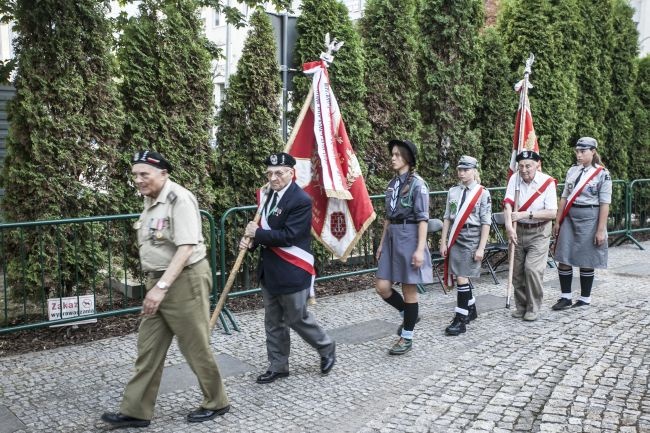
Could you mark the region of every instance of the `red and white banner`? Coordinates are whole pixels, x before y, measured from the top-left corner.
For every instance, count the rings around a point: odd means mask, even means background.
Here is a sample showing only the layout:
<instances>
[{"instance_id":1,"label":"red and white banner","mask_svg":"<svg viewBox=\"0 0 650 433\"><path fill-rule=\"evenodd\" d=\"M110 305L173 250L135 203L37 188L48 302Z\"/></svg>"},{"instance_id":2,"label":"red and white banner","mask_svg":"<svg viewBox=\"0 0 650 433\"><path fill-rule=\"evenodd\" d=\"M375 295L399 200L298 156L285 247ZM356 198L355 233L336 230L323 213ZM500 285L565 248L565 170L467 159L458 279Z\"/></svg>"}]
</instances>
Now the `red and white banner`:
<instances>
[{"instance_id":1,"label":"red and white banner","mask_svg":"<svg viewBox=\"0 0 650 433\"><path fill-rule=\"evenodd\" d=\"M338 104L330 85L326 61L321 60L303 64L304 73L312 76L312 85L285 149L290 154L296 159L296 182L312 197L313 205L312 233L336 258L345 261L364 232L376 217L361 171L359 163L348 137Z\"/></svg>"},{"instance_id":2,"label":"red and white banner","mask_svg":"<svg viewBox=\"0 0 650 433\"><path fill-rule=\"evenodd\" d=\"M528 84L528 80L522 80L515 85L515 89L520 95L519 105L515 122L515 126L513 140L513 146L510 163L508 170L507 180L510 179L511 175L517 171L516 156L523 150L532 150L539 154L539 147L537 137L535 133L531 111L528 96L528 89L524 89L524 83Z\"/></svg>"}]
</instances>

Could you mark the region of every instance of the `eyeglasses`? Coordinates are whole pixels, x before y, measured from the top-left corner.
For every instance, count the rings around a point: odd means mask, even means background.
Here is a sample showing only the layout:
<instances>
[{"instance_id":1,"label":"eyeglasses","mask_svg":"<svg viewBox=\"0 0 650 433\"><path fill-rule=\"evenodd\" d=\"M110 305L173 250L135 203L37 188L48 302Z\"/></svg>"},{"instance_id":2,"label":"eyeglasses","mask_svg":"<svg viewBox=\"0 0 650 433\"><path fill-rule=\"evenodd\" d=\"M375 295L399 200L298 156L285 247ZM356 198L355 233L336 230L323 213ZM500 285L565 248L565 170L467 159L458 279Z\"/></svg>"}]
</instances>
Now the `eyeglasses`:
<instances>
[{"instance_id":1,"label":"eyeglasses","mask_svg":"<svg viewBox=\"0 0 650 433\"><path fill-rule=\"evenodd\" d=\"M266 177L269 179L271 179L275 177L277 178L281 178L282 177L286 174L291 171L290 169L288 170L268 171L266 173Z\"/></svg>"}]
</instances>

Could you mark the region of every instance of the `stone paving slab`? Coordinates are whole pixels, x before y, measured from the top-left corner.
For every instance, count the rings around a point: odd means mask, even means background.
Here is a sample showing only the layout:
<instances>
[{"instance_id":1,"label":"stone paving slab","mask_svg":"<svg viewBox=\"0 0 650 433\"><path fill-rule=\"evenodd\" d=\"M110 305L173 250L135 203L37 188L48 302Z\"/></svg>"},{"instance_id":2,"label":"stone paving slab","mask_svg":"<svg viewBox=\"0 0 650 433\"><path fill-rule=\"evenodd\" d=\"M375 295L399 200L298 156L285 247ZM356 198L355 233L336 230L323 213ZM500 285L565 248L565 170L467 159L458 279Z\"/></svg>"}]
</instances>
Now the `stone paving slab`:
<instances>
[{"instance_id":1,"label":"stone paving slab","mask_svg":"<svg viewBox=\"0 0 650 433\"><path fill-rule=\"evenodd\" d=\"M627 245L610 249L610 270L596 270L598 282L589 307L556 312L549 309L559 296L559 288L550 286L558 271L548 268L545 274L545 298L540 320L531 323L513 319L504 307L505 277L498 286L487 276L474 282L479 316L460 337L446 337L443 332L453 315L454 294L445 295L437 287L420 296L422 321L416 327L413 351L398 358L386 353L397 337L394 333L402 318L376 295L373 289L322 299L312 309L320 323L339 338L337 346L338 363L328 377L320 376L318 354L292 332L291 375L266 386L255 384L255 376L267 368L262 310L237 315L242 331L227 335L218 330L210 339L223 372L229 371L228 360L244 369L225 378L232 409L223 417L197 425L186 424L185 416L201 402L201 392L189 382L191 377L175 344L171 347L165 368L181 382L159 396L154 418L149 428L130 431L163 432L279 432L285 433L320 432L398 433L419 432L650 432L650 311L648 278L619 272L619 267L643 267L648 262L650 243L645 243L646 251ZM131 377L136 349L135 334L80 345L0 359L0 403L24 425L12 431L0 422L0 432L92 432L108 430L98 419L102 412L117 409L125 383ZM579 296L576 282L573 297Z\"/></svg>"},{"instance_id":2,"label":"stone paving slab","mask_svg":"<svg viewBox=\"0 0 650 433\"><path fill-rule=\"evenodd\" d=\"M25 425L5 406L0 405L0 432L5 433L11 433L16 432L25 428Z\"/></svg>"}]
</instances>

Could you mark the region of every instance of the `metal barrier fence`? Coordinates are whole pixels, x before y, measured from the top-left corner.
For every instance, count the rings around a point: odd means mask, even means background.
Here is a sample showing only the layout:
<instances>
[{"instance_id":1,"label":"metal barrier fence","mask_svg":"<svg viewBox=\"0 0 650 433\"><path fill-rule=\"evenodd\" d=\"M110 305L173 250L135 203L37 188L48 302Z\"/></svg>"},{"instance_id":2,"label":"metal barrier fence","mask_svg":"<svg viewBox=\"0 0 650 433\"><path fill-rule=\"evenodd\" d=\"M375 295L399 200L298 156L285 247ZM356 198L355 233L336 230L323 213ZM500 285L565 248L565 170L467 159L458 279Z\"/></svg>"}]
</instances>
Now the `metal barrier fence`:
<instances>
[{"instance_id":1,"label":"metal barrier fence","mask_svg":"<svg viewBox=\"0 0 650 433\"><path fill-rule=\"evenodd\" d=\"M80 321L79 317L62 318L54 321L48 320L47 299L58 299L59 314L63 317L63 301L66 296L92 295L96 313L82 316L84 320L139 312L144 294L143 278L135 244L135 234L131 227L136 214L97 217L20 223L0 224L0 263L2 274L0 294L0 334L21 330ZM201 211L204 222L204 232L213 274L213 306L224 286L238 252L238 246L246 223L254 218L255 206L246 206L229 209L222 215L217 231L214 220L208 212ZM611 242L615 244L629 240L641 247L632 234L650 231L650 179L639 179L629 183L621 180L615 180L608 227L609 236L619 236ZM371 196L378 220L365 232L346 263L334 261L324 248L314 242L318 282L374 272L376 268L375 253L383 228L384 208L384 195ZM238 273L229 299L260 292L260 288L255 287L255 273L258 251L248 254ZM444 215L447 191L430 192L430 216L440 218ZM491 194L493 212L499 212L506 188L488 188ZM236 321L227 308L219 319L227 333L230 329L228 322L237 330ZM77 316L81 311L81 302L76 302ZM431 245L438 245L438 239L431 239ZM558 193L562 191L563 185L559 184Z\"/></svg>"},{"instance_id":2,"label":"metal barrier fence","mask_svg":"<svg viewBox=\"0 0 650 433\"><path fill-rule=\"evenodd\" d=\"M139 312L144 295L144 278L137 252L137 246L133 222L138 218L138 214L105 216L19 223L0 224L0 265L1 269L0 334L16 331ZM217 263L217 237L214 219L209 213L201 210L210 263ZM213 280L217 280L216 266L212 266ZM213 297L217 294L216 284L213 288ZM51 315L60 319L49 320Z\"/></svg>"}]
</instances>

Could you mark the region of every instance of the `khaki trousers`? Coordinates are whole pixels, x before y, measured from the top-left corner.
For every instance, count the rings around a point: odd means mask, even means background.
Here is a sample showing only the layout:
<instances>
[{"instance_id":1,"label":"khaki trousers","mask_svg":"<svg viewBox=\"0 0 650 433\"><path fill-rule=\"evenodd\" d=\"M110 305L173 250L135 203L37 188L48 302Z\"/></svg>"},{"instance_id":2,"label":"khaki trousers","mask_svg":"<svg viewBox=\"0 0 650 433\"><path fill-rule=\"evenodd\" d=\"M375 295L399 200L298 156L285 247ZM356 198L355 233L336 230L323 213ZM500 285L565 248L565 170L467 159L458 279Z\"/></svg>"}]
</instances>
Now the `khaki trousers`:
<instances>
[{"instance_id":1,"label":"khaki trousers","mask_svg":"<svg viewBox=\"0 0 650 433\"><path fill-rule=\"evenodd\" d=\"M521 312L539 312L543 297L543 275L547 262L550 237L552 226L551 221L542 226L534 228L522 228L522 224L517 224L517 234L518 244L515 248L515 253L513 275L514 296L516 309Z\"/></svg>"},{"instance_id":2,"label":"khaki trousers","mask_svg":"<svg viewBox=\"0 0 650 433\"><path fill-rule=\"evenodd\" d=\"M135 364L135 374L126 386L120 409L121 414L141 419L150 420L153 416L153 411L159 388L167 351L175 334L181 352L197 378L204 396L201 406L208 409L221 409L229 404L225 388L209 342L209 293L212 281L211 270L206 259L195 265L184 269L174 283L170 287L156 314L143 318L139 328L138 341L138 354ZM147 290L151 289L157 281L149 279L147 283Z\"/></svg>"}]
</instances>

